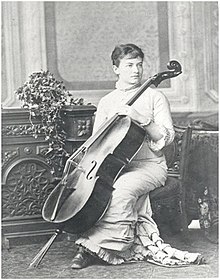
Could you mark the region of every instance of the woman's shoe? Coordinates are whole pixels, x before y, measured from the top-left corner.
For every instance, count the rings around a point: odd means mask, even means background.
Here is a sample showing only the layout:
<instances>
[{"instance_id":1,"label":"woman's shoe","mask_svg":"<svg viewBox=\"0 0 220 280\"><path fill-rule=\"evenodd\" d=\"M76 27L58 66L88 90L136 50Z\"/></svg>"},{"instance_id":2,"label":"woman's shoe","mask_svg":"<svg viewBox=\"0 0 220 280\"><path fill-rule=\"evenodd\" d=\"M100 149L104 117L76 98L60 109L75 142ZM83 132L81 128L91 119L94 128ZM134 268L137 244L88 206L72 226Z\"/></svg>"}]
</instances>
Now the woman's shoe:
<instances>
[{"instance_id":1,"label":"woman's shoe","mask_svg":"<svg viewBox=\"0 0 220 280\"><path fill-rule=\"evenodd\" d=\"M94 257L90 254L87 252L83 250L82 250L78 251L78 252L73 259L71 267L73 269L82 269L88 266L93 264L95 261L95 257Z\"/></svg>"}]
</instances>

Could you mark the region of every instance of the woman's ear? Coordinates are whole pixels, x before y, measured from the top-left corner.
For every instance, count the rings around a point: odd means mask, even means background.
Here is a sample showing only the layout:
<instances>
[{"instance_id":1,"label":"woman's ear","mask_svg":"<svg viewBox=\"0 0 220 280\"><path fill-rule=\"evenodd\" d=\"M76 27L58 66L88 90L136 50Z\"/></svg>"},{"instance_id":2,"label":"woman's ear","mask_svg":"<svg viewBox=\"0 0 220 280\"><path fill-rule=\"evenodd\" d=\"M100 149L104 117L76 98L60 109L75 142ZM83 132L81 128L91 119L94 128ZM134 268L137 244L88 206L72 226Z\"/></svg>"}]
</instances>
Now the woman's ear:
<instances>
[{"instance_id":1,"label":"woman's ear","mask_svg":"<svg viewBox=\"0 0 220 280\"><path fill-rule=\"evenodd\" d=\"M115 74L118 75L119 75L119 70L117 66L115 65L112 66L112 67Z\"/></svg>"}]
</instances>

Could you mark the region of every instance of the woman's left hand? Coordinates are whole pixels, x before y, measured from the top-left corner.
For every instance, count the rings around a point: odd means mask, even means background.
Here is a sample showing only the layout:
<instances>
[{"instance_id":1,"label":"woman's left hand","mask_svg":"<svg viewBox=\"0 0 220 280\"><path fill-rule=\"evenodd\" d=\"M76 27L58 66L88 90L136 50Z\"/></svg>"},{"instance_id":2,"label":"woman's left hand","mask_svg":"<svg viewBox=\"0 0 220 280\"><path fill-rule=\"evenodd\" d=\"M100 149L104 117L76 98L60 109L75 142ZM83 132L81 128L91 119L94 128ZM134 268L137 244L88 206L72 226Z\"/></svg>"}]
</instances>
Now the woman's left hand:
<instances>
[{"instance_id":1,"label":"woman's left hand","mask_svg":"<svg viewBox=\"0 0 220 280\"><path fill-rule=\"evenodd\" d=\"M127 105L122 105L124 106L119 107L117 111L118 115L122 115L129 116L131 119L136 121L140 123L144 123L147 119L151 118L151 114L147 114L144 116L142 115L138 112L131 106Z\"/></svg>"}]
</instances>

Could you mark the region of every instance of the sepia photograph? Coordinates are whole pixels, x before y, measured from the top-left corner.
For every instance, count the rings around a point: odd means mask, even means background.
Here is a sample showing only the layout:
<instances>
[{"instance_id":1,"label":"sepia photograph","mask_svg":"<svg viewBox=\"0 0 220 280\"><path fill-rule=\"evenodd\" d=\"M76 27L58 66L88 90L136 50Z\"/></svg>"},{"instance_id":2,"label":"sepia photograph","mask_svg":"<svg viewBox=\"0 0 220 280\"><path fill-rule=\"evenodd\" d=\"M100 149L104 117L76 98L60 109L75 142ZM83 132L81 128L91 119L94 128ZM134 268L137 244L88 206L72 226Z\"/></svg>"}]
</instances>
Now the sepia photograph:
<instances>
[{"instance_id":1,"label":"sepia photograph","mask_svg":"<svg viewBox=\"0 0 220 280\"><path fill-rule=\"evenodd\" d=\"M1 279L217 279L219 275L219 201L218 190L219 80L219 1L1 1L1 154L2 158L1 177L1 226L2 232Z\"/></svg>"}]
</instances>

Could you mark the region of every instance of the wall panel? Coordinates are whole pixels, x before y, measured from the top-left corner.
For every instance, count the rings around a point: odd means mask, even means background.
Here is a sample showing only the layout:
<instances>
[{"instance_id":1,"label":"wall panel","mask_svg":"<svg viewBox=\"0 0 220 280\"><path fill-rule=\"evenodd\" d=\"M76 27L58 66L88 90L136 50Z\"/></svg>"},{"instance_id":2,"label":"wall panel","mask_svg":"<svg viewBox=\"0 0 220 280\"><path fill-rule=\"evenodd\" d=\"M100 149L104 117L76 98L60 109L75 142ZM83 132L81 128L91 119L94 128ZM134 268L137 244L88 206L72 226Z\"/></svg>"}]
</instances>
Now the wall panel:
<instances>
[{"instance_id":1,"label":"wall panel","mask_svg":"<svg viewBox=\"0 0 220 280\"><path fill-rule=\"evenodd\" d=\"M161 45L167 45L167 5L153 2L63 2L57 2L53 3L45 3L47 42L48 67L66 82L65 83L70 90L95 90L112 89L116 79L111 67L111 61L110 56L113 49L116 44L121 43L133 42L139 45L145 53L145 66L146 72L144 78L146 79L151 75L156 73L160 67L166 67L160 62L168 62L169 56L169 49L167 48L160 53ZM53 57L57 57L56 62Z\"/></svg>"},{"instance_id":2,"label":"wall panel","mask_svg":"<svg viewBox=\"0 0 220 280\"><path fill-rule=\"evenodd\" d=\"M20 105L13 92L23 83L27 80L31 72L47 68L59 79L63 80L68 89L72 91L76 97L83 97L88 101L97 105L101 97L114 88L115 77L112 73L110 55L113 48L118 42L134 42L142 47L146 55L145 72L144 79L166 69L166 63L172 59L178 60L182 65L183 73L175 79L161 83L160 87L168 97L173 112L218 111L218 3L210 1L120 1L67 1L57 2L41 1L37 2L28 1L12 2L2 2L2 101L3 105L12 107Z\"/></svg>"}]
</instances>

